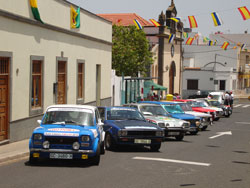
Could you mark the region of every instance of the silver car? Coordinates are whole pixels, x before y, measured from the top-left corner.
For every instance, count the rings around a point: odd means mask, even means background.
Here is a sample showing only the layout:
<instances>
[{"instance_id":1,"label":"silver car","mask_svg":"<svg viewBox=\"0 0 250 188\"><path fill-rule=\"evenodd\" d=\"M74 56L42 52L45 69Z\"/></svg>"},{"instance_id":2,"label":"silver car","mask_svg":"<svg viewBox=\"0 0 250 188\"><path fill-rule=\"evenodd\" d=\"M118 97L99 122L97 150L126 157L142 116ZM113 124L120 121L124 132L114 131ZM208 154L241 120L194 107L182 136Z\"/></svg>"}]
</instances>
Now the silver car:
<instances>
[{"instance_id":1,"label":"silver car","mask_svg":"<svg viewBox=\"0 0 250 188\"><path fill-rule=\"evenodd\" d=\"M184 136L185 136L186 132L188 132L190 127L190 123L186 121L178 119L172 118L161 106L153 104L141 104L135 103L137 104L132 103L134 104L127 104L123 106L128 106L134 108L135 108L142 113L146 120L159 126L165 129L165 137L174 137L179 141L183 140Z\"/></svg>"}]
</instances>

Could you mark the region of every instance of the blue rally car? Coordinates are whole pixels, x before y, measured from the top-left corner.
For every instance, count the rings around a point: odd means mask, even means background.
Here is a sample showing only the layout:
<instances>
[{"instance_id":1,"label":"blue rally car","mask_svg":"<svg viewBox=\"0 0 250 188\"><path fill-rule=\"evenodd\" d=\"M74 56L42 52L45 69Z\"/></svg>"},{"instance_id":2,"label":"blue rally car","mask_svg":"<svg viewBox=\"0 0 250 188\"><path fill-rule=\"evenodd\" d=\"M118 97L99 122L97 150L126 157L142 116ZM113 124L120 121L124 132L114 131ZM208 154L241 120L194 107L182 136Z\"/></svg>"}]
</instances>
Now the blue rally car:
<instances>
[{"instance_id":1,"label":"blue rally car","mask_svg":"<svg viewBox=\"0 0 250 188\"><path fill-rule=\"evenodd\" d=\"M83 160L87 159L91 159L91 161L94 165L98 165L100 160L100 154L104 154L104 134L101 119L97 107L84 105L54 105L47 108L46 112L43 117L42 120L38 120L40 127L38 127L34 130L29 142L30 155L29 162L32 164L36 163L40 158L55 159L79 159Z\"/></svg>"},{"instance_id":2,"label":"blue rally car","mask_svg":"<svg viewBox=\"0 0 250 188\"><path fill-rule=\"evenodd\" d=\"M157 104L162 106L171 116L171 117L183 120L190 122L190 126L189 130L190 134L195 135L199 132L199 129L201 122L200 118L189 114L185 114L181 107L178 103L172 102L154 101L142 101L139 103L144 103Z\"/></svg>"},{"instance_id":3,"label":"blue rally car","mask_svg":"<svg viewBox=\"0 0 250 188\"><path fill-rule=\"evenodd\" d=\"M120 145L133 145L150 146L151 151L158 151L164 138L164 130L157 125L148 122L139 111L133 108L125 107L98 107L102 120L104 124L103 126L105 133L105 149L110 150L116 149L115 148Z\"/></svg>"}]
</instances>

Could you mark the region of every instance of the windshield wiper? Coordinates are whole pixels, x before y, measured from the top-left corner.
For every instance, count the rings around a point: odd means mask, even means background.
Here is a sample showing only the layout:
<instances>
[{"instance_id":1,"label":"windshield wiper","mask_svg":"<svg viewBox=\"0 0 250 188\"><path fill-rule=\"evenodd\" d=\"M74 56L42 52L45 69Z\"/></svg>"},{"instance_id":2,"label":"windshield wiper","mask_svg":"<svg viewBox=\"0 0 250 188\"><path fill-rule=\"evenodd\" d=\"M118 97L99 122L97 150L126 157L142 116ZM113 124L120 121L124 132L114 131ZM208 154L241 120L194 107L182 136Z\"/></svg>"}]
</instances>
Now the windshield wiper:
<instances>
[{"instance_id":1,"label":"windshield wiper","mask_svg":"<svg viewBox=\"0 0 250 188\"><path fill-rule=\"evenodd\" d=\"M66 123L69 124L67 123L72 123L78 125L80 125L80 123L72 120L69 120L64 122Z\"/></svg>"},{"instance_id":2,"label":"windshield wiper","mask_svg":"<svg viewBox=\"0 0 250 188\"><path fill-rule=\"evenodd\" d=\"M128 118L128 120L132 120L145 121L143 119L135 118Z\"/></svg>"}]
</instances>

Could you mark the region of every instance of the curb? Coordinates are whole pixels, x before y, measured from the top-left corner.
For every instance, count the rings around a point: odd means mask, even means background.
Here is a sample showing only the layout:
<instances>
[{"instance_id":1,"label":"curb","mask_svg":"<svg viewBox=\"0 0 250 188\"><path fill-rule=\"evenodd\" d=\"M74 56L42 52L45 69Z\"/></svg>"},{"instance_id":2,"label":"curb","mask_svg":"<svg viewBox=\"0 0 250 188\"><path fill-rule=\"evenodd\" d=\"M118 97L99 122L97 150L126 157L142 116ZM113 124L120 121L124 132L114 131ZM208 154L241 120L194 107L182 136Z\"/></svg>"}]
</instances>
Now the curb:
<instances>
[{"instance_id":1,"label":"curb","mask_svg":"<svg viewBox=\"0 0 250 188\"><path fill-rule=\"evenodd\" d=\"M12 156L10 156L0 159L0 166L2 163L6 163L10 161L15 160L19 158L23 158L24 157L29 156L29 152L25 152Z\"/></svg>"}]
</instances>

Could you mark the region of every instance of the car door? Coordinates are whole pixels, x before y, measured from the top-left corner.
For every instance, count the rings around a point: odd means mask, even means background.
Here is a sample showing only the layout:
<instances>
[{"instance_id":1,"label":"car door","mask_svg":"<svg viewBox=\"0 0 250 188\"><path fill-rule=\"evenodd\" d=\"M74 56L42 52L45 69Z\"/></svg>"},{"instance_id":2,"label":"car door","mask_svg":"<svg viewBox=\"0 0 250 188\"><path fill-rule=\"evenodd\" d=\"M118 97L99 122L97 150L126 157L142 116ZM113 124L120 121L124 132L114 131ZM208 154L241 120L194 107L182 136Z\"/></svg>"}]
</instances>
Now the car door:
<instances>
[{"instance_id":1,"label":"car door","mask_svg":"<svg viewBox=\"0 0 250 188\"><path fill-rule=\"evenodd\" d=\"M103 124L103 129L105 132L108 128L107 124L105 124L105 122L107 118L106 112L106 108L104 107L98 107L99 115L100 113L100 118Z\"/></svg>"}]
</instances>

